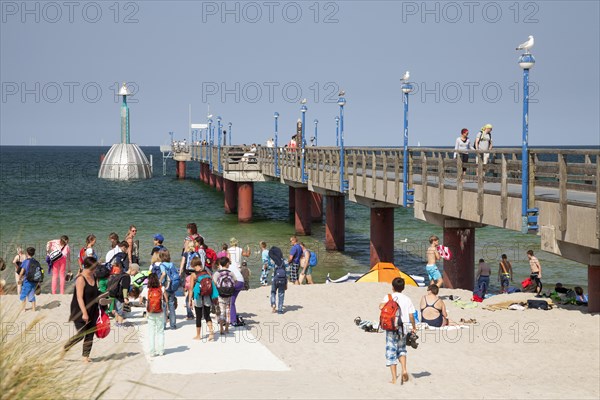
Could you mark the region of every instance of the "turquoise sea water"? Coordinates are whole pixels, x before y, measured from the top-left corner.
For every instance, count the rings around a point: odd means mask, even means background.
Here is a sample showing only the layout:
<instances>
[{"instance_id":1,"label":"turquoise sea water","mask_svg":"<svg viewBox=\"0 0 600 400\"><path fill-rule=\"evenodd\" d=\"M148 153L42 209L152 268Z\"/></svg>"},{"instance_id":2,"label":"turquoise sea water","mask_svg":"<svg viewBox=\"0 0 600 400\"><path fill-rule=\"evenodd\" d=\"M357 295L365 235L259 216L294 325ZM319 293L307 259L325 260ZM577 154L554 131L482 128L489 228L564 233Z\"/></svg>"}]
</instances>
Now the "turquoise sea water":
<instances>
[{"instance_id":1,"label":"turquoise sea water","mask_svg":"<svg viewBox=\"0 0 600 400\"><path fill-rule=\"evenodd\" d=\"M143 147L146 156L154 156L154 178L146 181L130 182L113 182L97 179L100 155L107 152L110 147L33 147L1 146L0 151L0 257L12 262L16 246L34 246L38 251L38 259L43 259L46 242L65 234L70 236L74 268L77 254L88 234L93 233L98 237L97 249L102 257L108 249L107 235L115 230L123 239L130 224L137 225L142 267L148 265L153 233L161 233L166 237L165 245L176 253L181 249L187 222L197 222L200 232L214 249L234 235L244 247L247 243L256 253L249 258L249 265L253 273L253 284L258 284L260 257L258 253L258 242L264 240L270 245L279 245L285 252L289 250L289 236L294 234L293 220L288 214L288 188L276 182L255 184L254 219L252 223L238 224L236 215L225 215L223 207L223 194L199 182L199 164L188 163L186 180L176 180L175 163L169 159L166 177L162 175L162 158L158 147ZM587 285L587 267L539 250L539 237L493 227L486 227L476 230L476 260L482 258L491 263L495 271L501 254L506 253L513 264L516 282L528 276L529 268L525 252L532 248L542 263L545 287L560 281L565 285ZM318 251L319 264L314 270L315 282L324 282L327 273L336 278L348 272L366 272L369 268L369 209L347 201L346 210L346 250L341 253L324 251L325 228L323 224L313 223L312 236L300 238L311 248ZM442 236L442 228L414 219L412 209L397 208L395 212L395 264L407 273L425 276L423 257L431 234ZM1 275L9 282L14 281L11 265ZM498 288L498 283L492 278L492 288Z\"/></svg>"}]
</instances>

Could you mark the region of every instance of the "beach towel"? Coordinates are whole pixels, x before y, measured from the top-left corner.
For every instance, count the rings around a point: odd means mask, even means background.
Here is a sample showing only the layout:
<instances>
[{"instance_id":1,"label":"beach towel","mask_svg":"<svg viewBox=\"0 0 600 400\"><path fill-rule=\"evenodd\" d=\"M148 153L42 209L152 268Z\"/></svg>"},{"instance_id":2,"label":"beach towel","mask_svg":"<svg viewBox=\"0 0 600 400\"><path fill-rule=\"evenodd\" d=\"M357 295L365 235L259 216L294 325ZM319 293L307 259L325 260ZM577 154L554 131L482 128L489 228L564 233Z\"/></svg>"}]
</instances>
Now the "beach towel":
<instances>
[{"instance_id":1,"label":"beach towel","mask_svg":"<svg viewBox=\"0 0 600 400\"><path fill-rule=\"evenodd\" d=\"M474 302L470 301L460 300L456 300L452 302L455 305L463 309L477 308L478 306L478 304Z\"/></svg>"}]
</instances>

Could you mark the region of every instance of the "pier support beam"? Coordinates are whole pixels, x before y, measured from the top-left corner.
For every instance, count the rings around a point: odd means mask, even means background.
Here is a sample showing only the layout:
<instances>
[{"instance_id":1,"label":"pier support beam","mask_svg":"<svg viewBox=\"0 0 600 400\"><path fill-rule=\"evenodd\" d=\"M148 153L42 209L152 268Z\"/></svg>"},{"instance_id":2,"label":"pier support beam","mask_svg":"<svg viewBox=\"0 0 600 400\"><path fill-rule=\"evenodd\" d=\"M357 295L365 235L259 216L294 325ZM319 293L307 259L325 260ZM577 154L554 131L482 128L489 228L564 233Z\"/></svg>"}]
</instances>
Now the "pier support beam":
<instances>
[{"instance_id":1,"label":"pier support beam","mask_svg":"<svg viewBox=\"0 0 600 400\"><path fill-rule=\"evenodd\" d=\"M596 313L600 312L600 254L590 254L590 263L588 266L588 312L592 313Z\"/></svg>"},{"instance_id":2,"label":"pier support beam","mask_svg":"<svg viewBox=\"0 0 600 400\"><path fill-rule=\"evenodd\" d=\"M345 196L331 195L326 195L326 225L325 246L326 250L344 251L345 245Z\"/></svg>"},{"instance_id":3,"label":"pier support beam","mask_svg":"<svg viewBox=\"0 0 600 400\"><path fill-rule=\"evenodd\" d=\"M221 176L216 176L216 190L219 191L223 191L223 184L224 178Z\"/></svg>"},{"instance_id":4,"label":"pier support beam","mask_svg":"<svg viewBox=\"0 0 600 400\"><path fill-rule=\"evenodd\" d=\"M252 219L253 193L253 182L239 182L238 185L238 222L250 222Z\"/></svg>"},{"instance_id":5,"label":"pier support beam","mask_svg":"<svg viewBox=\"0 0 600 400\"><path fill-rule=\"evenodd\" d=\"M235 213L237 209L238 191L236 182L224 178L224 187L223 185L224 193L224 210L226 214L230 214Z\"/></svg>"},{"instance_id":6,"label":"pier support beam","mask_svg":"<svg viewBox=\"0 0 600 400\"><path fill-rule=\"evenodd\" d=\"M205 184L209 184L209 177L208 164L204 163L201 163L201 179Z\"/></svg>"},{"instance_id":7,"label":"pier support beam","mask_svg":"<svg viewBox=\"0 0 600 400\"><path fill-rule=\"evenodd\" d=\"M294 206L295 222L295 230L296 234L301 235L311 235L311 219L310 198L310 194L308 188L304 187L294 188L295 208Z\"/></svg>"},{"instance_id":8,"label":"pier support beam","mask_svg":"<svg viewBox=\"0 0 600 400\"><path fill-rule=\"evenodd\" d=\"M370 217L370 265L372 267L379 262L394 262L394 208L371 208Z\"/></svg>"},{"instance_id":9,"label":"pier support beam","mask_svg":"<svg viewBox=\"0 0 600 400\"><path fill-rule=\"evenodd\" d=\"M213 174L212 171L209 170L209 184L211 187L215 187L216 185L216 175Z\"/></svg>"},{"instance_id":10,"label":"pier support beam","mask_svg":"<svg viewBox=\"0 0 600 400\"><path fill-rule=\"evenodd\" d=\"M185 179L186 173L186 165L185 161L177 161L176 170L176 174L178 179Z\"/></svg>"},{"instance_id":11,"label":"pier support beam","mask_svg":"<svg viewBox=\"0 0 600 400\"><path fill-rule=\"evenodd\" d=\"M288 187L289 209L289 214L294 214L295 212L295 188L291 186Z\"/></svg>"},{"instance_id":12,"label":"pier support beam","mask_svg":"<svg viewBox=\"0 0 600 400\"><path fill-rule=\"evenodd\" d=\"M462 289L472 291L474 287L475 245L475 228L471 227L456 227L461 221L451 220L445 222L443 233L443 239L440 243L449 248L452 255L451 259L443 262L443 284L445 288Z\"/></svg>"},{"instance_id":13,"label":"pier support beam","mask_svg":"<svg viewBox=\"0 0 600 400\"><path fill-rule=\"evenodd\" d=\"M310 200L311 218L312 222L321 222L323 218L323 199L321 194L314 192L310 192Z\"/></svg>"}]
</instances>

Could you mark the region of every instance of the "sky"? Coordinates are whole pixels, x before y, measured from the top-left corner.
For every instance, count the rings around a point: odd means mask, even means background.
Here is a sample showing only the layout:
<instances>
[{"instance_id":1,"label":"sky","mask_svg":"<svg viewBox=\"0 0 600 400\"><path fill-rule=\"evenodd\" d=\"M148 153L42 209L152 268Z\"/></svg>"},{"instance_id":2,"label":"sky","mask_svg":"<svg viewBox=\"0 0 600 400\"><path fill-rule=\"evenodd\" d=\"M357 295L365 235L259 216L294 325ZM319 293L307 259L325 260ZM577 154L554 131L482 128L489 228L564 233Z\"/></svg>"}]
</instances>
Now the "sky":
<instances>
[{"instance_id":1,"label":"sky","mask_svg":"<svg viewBox=\"0 0 600 400\"><path fill-rule=\"evenodd\" d=\"M452 146L462 127L470 129L472 138L484 124L493 123L495 146L521 146L523 73L517 62L520 53L514 48L533 34L536 64L530 73L529 143L534 146L571 145L600 145L599 117L600 101L600 2L596 1L259 1L255 2L227 1L0 1L0 80L2 84L0 119L0 145L109 145L120 140L120 101L115 95L120 82L128 82L135 94L129 98L132 142L142 145L168 144L170 131L180 140L189 136L188 111L192 106L192 123L206 123L209 103L211 115L231 124L233 143L263 143L274 134L273 112L279 112L280 144L289 140L300 114L300 99L307 98L307 135L314 136L314 119L318 119L318 144L325 146L335 145L335 117L338 113L337 92L345 89L345 144L349 146L401 146L403 142L403 108L400 78L407 69L416 88L409 100L409 146Z\"/></svg>"}]
</instances>

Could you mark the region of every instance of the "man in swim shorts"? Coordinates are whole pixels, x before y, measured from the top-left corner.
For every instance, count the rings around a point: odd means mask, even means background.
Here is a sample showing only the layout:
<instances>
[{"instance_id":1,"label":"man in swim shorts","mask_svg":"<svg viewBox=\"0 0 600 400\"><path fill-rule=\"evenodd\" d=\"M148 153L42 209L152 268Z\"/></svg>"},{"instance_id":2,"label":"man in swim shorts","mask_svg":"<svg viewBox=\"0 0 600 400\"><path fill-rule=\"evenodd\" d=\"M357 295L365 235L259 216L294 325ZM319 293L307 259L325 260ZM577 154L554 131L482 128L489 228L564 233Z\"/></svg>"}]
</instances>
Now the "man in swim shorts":
<instances>
[{"instance_id":1,"label":"man in swim shorts","mask_svg":"<svg viewBox=\"0 0 600 400\"><path fill-rule=\"evenodd\" d=\"M437 266L437 261L441 258L437 248L439 244L439 238L433 234L429 239L430 246L427 251L427 264L425 268L430 280L430 284L436 284L438 288L442 287L443 283L442 276Z\"/></svg>"},{"instance_id":2,"label":"man in swim shorts","mask_svg":"<svg viewBox=\"0 0 600 400\"><path fill-rule=\"evenodd\" d=\"M542 269L538 259L534 255L533 250L528 250L527 255L529 260L531 272L530 277L531 280L536 283L536 290L537 296L541 296L540 295L542 288L542 281L541 283L542 275Z\"/></svg>"}]
</instances>

